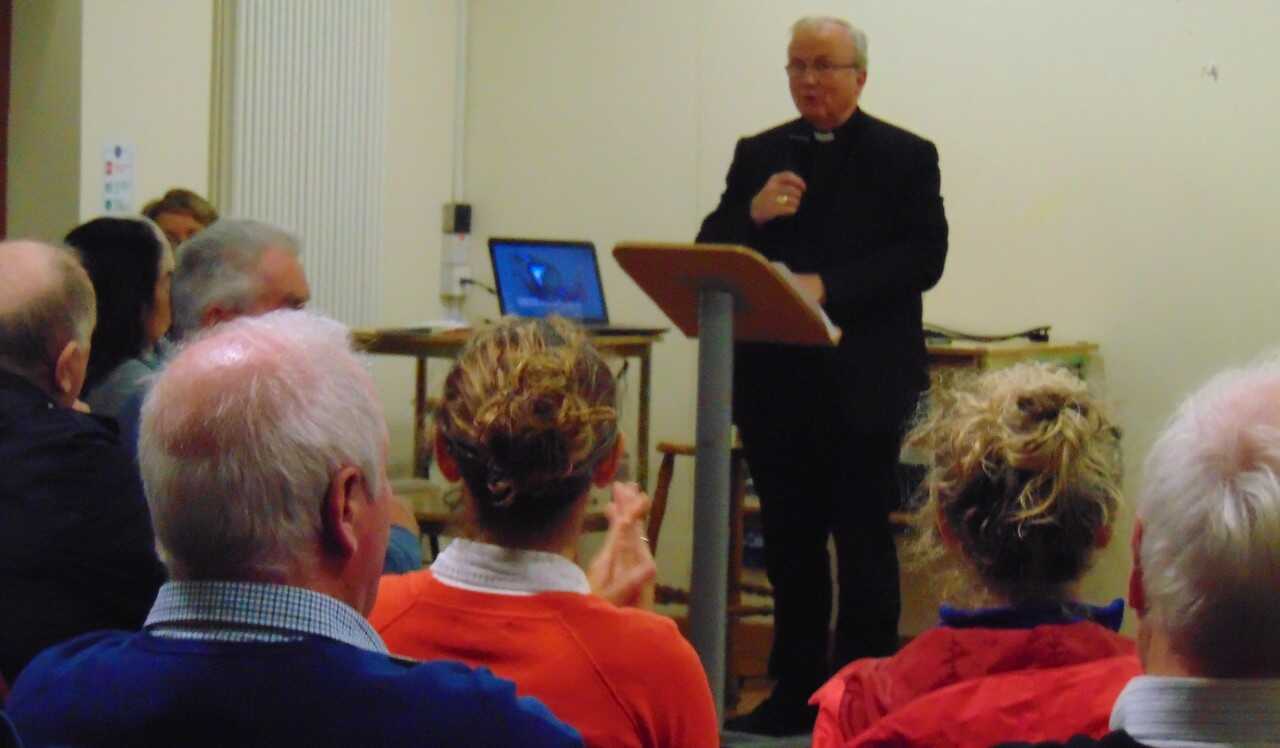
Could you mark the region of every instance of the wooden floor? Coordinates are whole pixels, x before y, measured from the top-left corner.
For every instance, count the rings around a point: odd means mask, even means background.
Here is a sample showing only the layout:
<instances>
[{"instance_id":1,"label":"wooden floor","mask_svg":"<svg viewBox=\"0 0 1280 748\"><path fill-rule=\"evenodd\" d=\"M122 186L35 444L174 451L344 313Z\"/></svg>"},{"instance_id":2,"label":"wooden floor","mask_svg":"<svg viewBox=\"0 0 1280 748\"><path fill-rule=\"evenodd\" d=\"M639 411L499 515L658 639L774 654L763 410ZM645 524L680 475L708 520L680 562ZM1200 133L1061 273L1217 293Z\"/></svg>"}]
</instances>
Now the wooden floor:
<instances>
[{"instance_id":1,"label":"wooden floor","mask_svg":"<svg viewBox=\"0 0 1280 748\"><path fill-rule=\"evenodd\" d=\"M752 678L745 681L742 689L739 693L739 699L734 708L728 710L730 716L737 716L751 711L769 695L773 687L773 681L763 678Z\"/></svg>"}]
</instances>

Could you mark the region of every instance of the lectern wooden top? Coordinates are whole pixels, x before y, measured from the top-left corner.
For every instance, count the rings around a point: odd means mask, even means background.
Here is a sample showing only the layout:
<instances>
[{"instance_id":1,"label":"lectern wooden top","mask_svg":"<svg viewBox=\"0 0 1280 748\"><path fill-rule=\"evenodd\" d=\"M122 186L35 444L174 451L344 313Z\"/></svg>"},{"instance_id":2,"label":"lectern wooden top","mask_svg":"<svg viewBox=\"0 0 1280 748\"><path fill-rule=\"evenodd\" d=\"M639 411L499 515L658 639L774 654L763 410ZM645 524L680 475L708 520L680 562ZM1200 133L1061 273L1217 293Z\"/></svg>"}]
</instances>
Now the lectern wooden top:
<instances>
[{"instance_id":1,"label":"lectern wooden top","mask_svg":"<svg viewBox=\"0 0 1280 748\"><path fill-rule=\"evenodd\" d=\"M783 273L754 250L736 245L708 244L675 244L627 242L616 245L613 254L618 263L687 337L698 337L699 292L705 288L730 292L734 298L734 338L739 341L768 342L815 346L833 346L838 340L838 330L832 335L819 308L804 298Z\"/></svg>"}]
</instances>

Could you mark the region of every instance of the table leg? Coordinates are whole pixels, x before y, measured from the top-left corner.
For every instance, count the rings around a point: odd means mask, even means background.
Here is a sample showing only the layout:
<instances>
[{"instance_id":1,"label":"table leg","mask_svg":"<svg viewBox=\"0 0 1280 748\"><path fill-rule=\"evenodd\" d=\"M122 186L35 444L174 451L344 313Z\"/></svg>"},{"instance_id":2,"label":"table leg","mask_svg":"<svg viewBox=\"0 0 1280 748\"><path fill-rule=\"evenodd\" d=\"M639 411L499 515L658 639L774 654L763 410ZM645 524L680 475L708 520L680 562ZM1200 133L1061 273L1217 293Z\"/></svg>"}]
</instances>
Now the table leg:
<instances>
[{"instance_id":1,"label":"table leg","mask_svg":"<svg viewBox=\"0 0 1280 748\"><path fill-rule=\"evenodd\" d=\"M651 346L646 345L639 356L641 364L639 398L639 410L637 416L637 450L636 463L637 467L636 480L643 490L650 490L647 481L649 464L650 414L651 384Z\"/></svg>"},{"instance_id":2,"label":"table leg","mask_svg":"<svg viewBox=\"0 0 1280 748\"><path fill-rule=\"evenodd\" d=\"M413 429L413 442L412 473L414 477L429 477L431 462L431 452L430 445L426 444L427 400L427 361L425 356L416 356L416 363Z\"/></svg>"}]
</instances>

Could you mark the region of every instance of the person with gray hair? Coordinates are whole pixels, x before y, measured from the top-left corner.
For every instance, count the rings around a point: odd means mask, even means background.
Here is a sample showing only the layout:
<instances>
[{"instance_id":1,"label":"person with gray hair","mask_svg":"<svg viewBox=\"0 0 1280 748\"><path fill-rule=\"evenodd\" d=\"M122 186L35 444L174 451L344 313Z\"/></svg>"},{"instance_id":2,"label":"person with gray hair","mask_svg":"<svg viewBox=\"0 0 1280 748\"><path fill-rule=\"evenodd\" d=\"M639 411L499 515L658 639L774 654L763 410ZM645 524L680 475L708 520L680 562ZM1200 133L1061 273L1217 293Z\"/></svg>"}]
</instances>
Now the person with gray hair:
<instances>
[{"instance_id":1,"label":"person with gray hair","mask_svg":"<svg viewBox=\"0 0 1280 748\"><path fill-rule=\"evenodd\" d=\"M178 247L178 260L173 280L174 338L179 339L194 331L243 314L259 314L276 309L305 307L310 298L310 290L299 259L300 243L296 237L280 228L259 221L222 219Z\"/></svg>"},{"instance_id":2,"label":"person with gray hair","mask_svg":"<svg viewBox=\"0 0 1280 748\"><path fill-rule=\"evenodd\" d=\"M154 552L150 523L136 471L111 422L87 414L78 397L85 379L95 315L95 293L87 274L71 251L32 241L0 241L0 464L7 466L0 474L0 622L0 676L9 683L40 650L90 630L107 627L133 629L139 628L163 577Z\"/></svg>"},{"instance_id":3,"label":"person with gray hair","mask_svg":"<svg viewBox=\"0 0 1280 748\"><path fill-rule=\"evenodd\" d=\"M171 280L171 325L167 339L159 341L156 347L159 366L164 364L170 345L199 330L244 314L259 314L281 308L302 309L310 299L310 289L299 258L300 246L299 240L287 231L263 222L249 220L221 219L179 247ZM136 451L141 407L146 391L134 392L115 412L124 442L132 451Z\"/></svg>"},{"instance_id":4,"label":"person with gray hair","mask_svg":"<svg viewBox=\"0 0 1280 748\"><path fill-rule=\"evenodd\" d=\"M301 309L309 302L311 291L300 260L301 241L287 230L260 221L237 219L221 219L179 246L172 284L173 321L170 338L177 343L197 331L245 315L258 315L280 309ZM399 573L421 568L422 558L419 530L411 508L403 499L395 500L395 523L386 559L386 572ZM144 393L132 397L122 408L118 416L124 441L136 448Z\"/></svg>"},{"instance_id":5,"label":"person with gray hair","mask_svg":"<svg viewBox=\"0 0 1280 748\"><path fill-rule=\"evenodd\" d=\"M351 349L348 331L338 323L307 312L279 311L220 324L186 344L159 376L144 404L140 461L160 553L173 578L162 587L141 633L99 632L49 650L31 663L6 705L21 736L33 745L81 744L86 735L109 745L580 745L579 736L534 700L516 697L513 684L453 662L420 664L394 659L364 617L375 602L389 530L390 489L386 476L387 430L370 375Z\"/></svg>"},{"instance_id":6,"label":"person with gray hair","mask_svg":"<svg viewBox=\"0 0 1280 748\"><path fill-rule=\"evenodd\" d=\"M897 466L904 426L927 383L921 296L941 280L947 252L948 228L941 195L938 150L930 141L866 113L860 103L868 77L867 36L843 19L811 16L793 24L784 70L798 118L738 141L719 204L703 221L696 241L745 245L790 268L803 295L822 307L844 334L835 349L746 343L735 347L733 412L760 504L766 570L774 592L774 638L768 670L777 683L773 692L754 712L727 721L729 729L783 736L810 731L817 713L806 702L832 671L858 658L890 656L897 648L900 605L897 556L888 515L900 502ZM835 543L838 598L834 602L827 542ZM837 609L834 637L829 632L833 601Z\"/></svg>"},{"instance_id":7,"label":"person with gray hair","mask_svg":"<svg viewBox=\"0 0 1280 748\"><path fill-rule=\"evenodd\" d=\"M1280 746L1280 358L1273 358L1218 374L1184 401L1151 448L1136 501L1128 600L1138 616L1138 648L1144 674L1130 681L1118 698L1110 715L1113 732L1097 743L1078 737L1067 746Z\"/></svg>"}]
</instances>

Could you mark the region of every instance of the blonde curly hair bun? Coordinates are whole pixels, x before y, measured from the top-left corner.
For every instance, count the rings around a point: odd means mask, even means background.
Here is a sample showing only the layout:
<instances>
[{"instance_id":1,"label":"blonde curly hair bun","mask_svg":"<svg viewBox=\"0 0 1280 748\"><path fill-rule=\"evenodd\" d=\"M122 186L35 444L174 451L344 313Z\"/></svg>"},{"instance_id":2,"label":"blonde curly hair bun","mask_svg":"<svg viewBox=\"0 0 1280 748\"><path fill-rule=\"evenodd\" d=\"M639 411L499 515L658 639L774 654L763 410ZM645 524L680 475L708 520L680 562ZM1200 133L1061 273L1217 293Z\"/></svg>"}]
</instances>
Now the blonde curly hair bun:
<instances>
[{"instance_id":1,"label":"blonde curly hair bun","mask_svg":"<svg viewBox=\"0 0 1280 748\"><path fill-rule=\"evenodd\" d=\"M610 455L617 438L616 389L612 373L579 326L558 317L541 320L508 317L473 336L446 378L442 405L436 415L436 432L457 463L474 505L475 521L485 530L515 542L539 536L556 528L572 505L588 491L595 466Z\"/></svg>"}]
</instances>

